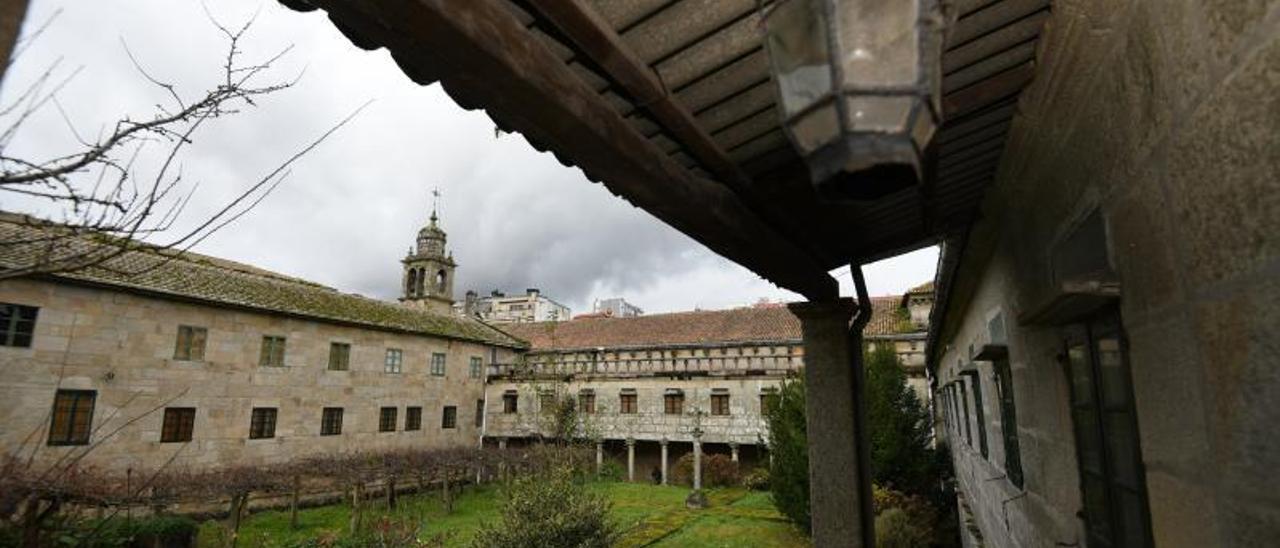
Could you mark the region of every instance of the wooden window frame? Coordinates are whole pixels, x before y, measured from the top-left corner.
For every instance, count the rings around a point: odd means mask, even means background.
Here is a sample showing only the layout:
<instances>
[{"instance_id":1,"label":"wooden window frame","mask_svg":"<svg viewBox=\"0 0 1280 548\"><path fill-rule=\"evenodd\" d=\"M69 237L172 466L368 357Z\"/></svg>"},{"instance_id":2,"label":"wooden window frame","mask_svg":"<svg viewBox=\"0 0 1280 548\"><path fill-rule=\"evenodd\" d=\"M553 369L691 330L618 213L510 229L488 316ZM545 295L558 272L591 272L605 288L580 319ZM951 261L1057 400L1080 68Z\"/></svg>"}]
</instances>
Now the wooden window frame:
<instances>
[{"instance_id":1,"label":"wooden window frame","mask_svg":"<svg viewBox=\"0 0 1280 548\"><path fill-rule=\"evenodd\" d=\"M469 361L469 376L473 379L478 379L483 377L483 357L472 356Z\"/></svg>"},{"instance_id":2,"label":"wooden window frame","mask_svg":"<svg viewBox=\"0 0 1280 548\"><path fill-rule=\"evenodd\" d=\"M638 406L638 397L636 393L632 392L628 393L620 393L619 398L619 414L636 414Z\"/></svg>"},{"instance_id":3,"label":"wooden window frame","mask_svg":"<svg viewBox=\"0 0 1280 548\"><path fill-rule=\"evenodd\" d=\"M730 404L730 394L726 393L712 393L710 403L711 415L716 416L727 416L731 415Z\"/></svg>"},{"instance_id":4,"label":"wooden window frame","mask_svg":"<svg viewBox=\"0 0 1280 548\"><path fill-rule=\"evenodd\" d=\"M283 336L267 335L263 335L260 356L259 367L285 367L285 354L287 342L287 338Z\"/></svg>"},{"instance_id":5,"label":"wooden window frame","mask_svg":"<svg viewBox=\"0 0 1280 548\"><path fill-rule=\"evenodd\" d=\"M193 361L197 362L204 361L208 333L207 328L187 325L178 325L173 359L179 361Z\"/></svg>"},{"instance_id":6,"label":"wooden window frame","mask_svg":"<svg viewBox=\"0 0 1280 548\"><path fill-rule=\"evenodd\" d=\"M396 348L387 348L384 359L384 373L393 374L401 374L403 370L403 350Z\"/></svg>"},{"instance_id":7,"label":"wooden window frame","mask_svg":"<svg viewBox=\"0 0 1280 548\"><path fill-rule=\"evenodd\" d=\"M166 407L164 411L162 422L160 443L169 443L189 442L193 440L194 420L197 408L191 407Z\"/></svg>"},{"instance_id":8,"label":"wooden window frame","mask_svg":"<svg viewBox=\"0 0 1280 548\"><path fill-rule=\"evenodd\" d=\"M350 358L351 344L349 343L335 341L330 343L330 348L327 367L327 371L349 371L350 367Z\"/></svg>"},{"instance_id":9,"label":"wooden window frame","mask_svg":"<svg viewBox=\"0 0 1280 548\"><path fill-rule=\"evenodd\" d=\"M441 429L457 429L457 406L447 405L443 406L442 413Z\"/></svg>"},{"instance_id":10,"label":"wooden window frame","mask_svg":"<svg viewBox=\"0 0 1280 548\"><path fill-rule=\"evenodd\" d=\"M663 395L664 411L664 415L683 415L684 399L684 393L667 393Z\"/></svg>"},{"instance_id":11,"label":"wooden window frame","mask_svg":"<svg viewBox=\"0 0 1280 548\"><path fill-rule=\"evenodd\" d=\"M251 419L249 439L270 439L275 438L275 432L278 416L278 408L272 407L254 407L251 411Z\"/></svg>"},{"instance_id":12,"label":"wooden window frame","mask_svg":"<svg viewBox=\"0 0 1280 548\"><path fill-rule=\"evenodd\" d=\"M431 376L442 377L446 376L447 360L447 354L443 353L432 353L431 356L430 372Z\"/></svg>"},{"instance_id":13,"label":"wooden window frame","mask_svg":"<svg viewBox=\"0 0 1280 548\"><path fill-rule=\"evenodd\" d=\"M503 414L517 414L519 409L518 401L519 399L517 394L509 393L503 393Z\"/></svg>"},{"instance_id":14,"label":"wooden window frame","mask_svg":"<svg viewBox=\"0 0 1280 548\"><path fill-rule=\"evenodd\" d=\"M422 424L422 406L410 406L406 408L405 424L404 431L416 431L421 430Z\"/></svg>"},{"instance_id":15,"label":"wooden window frame","mask_svg":"<svg viewBox=\"0 0 1280 548\"><path fill-rule=\"evenodd\" d=\"M321 436L333 436L342 434L344 412L344 408L340 407L326 407L322 409L322 421L320 433Z\"/></svg>"},{"instance_id":16,"label":"wooden window frame","mask_svg":"<svg viewBox=\"0 0 1280 548\"><path fill-rule=\"evenodd\" d=\"M578 395L578 404L579 412L583 414L596 414L596 397L594 392L580 392Z\"/></svg>"},{"instance_id":17,"label":"wooden window frame","mask_svg":"<svg viewBox=\"0 0 1280 548\"><path fill-rule=\"evenodd\" d=\"M0 303L0 346L4 346L20 348L30 348L34 339L35 330L39 315L39 307L10 303Z\"/></svg>"},{"instance_id":18,"label":"wooden window frame","mask_svg":"<svg viewBox=\"0 0 1280 548\"><path fill-rule=\"evenodd\" d=\"M93 416L96 405L97 390L84 390L58 389L55 394L47 444L51 446L70 446L87 445L92 435ZM66 409L65 415L59 412L60 407Z\"/></svg>"},{"instance_id":19,"label":"wooden window frame","mask_svg":"<svg viewBox=\"0 0 1280 548\"><path fill-rule=\"evenodd\" d=\"M387 407L380 407L379 414L379 421L378 432L395 432L398 424L398 408L389 406Z\"/></svg>"}]
</instances>

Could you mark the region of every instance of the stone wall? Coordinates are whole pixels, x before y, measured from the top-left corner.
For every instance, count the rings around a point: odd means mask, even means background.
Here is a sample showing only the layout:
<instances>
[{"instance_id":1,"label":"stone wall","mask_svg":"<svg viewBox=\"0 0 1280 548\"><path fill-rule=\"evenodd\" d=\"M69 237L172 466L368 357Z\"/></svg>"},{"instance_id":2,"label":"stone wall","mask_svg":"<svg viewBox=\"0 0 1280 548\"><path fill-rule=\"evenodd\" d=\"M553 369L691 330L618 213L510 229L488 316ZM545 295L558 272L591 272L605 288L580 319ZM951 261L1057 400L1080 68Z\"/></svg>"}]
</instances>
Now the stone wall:
<instances>
[{"instance_id":1,"label":"stone wall","mask_svg":"<svg viewBox=\"0 0 1280 548\"><path fill-rule=\"evenodd\" d=\"M476 402L484 397L484 378L470 378L469 359L474 356L490 362L490 348L479 344L388 332L146 297L122 292L27 280L0 281L0 301L41 307L32 348L0 347L0 448L8 452L36 448L41 457L53 458L75 448L45 446L50 412L56 388L97 390L93 443L121 425L125 427L92 452L88 462L104 466L142 470L159 465L177 452L177 465L204 466L279 462L310 453L412 447L475 446L481 430L475 426ZM146 414L151 409L164 406L197 408L191 443L160 443L163 411ZM203 362L173 360L178 325L206 326L208 339ZM275 438L248 440L252 407L278 408ZM284 368L258 366L262 335L287 336ZM319 436L322 407L345 407L342 435ZM327 371L330 342L350 343L350 371ZM397 432L378 433L379 407L397 406ZM384 356L389 347L403 350L402 374L384 373ZM404 431L406 410L410 405L423 407L422 431ZM429 356L437 351L448 355L445 377L429 375ZM457 429L441 429L443 406L457 406ZM499 361L513 360L512 351L499 350Z\"/></svg>"},{"instance_id":2,"label":"stone wall","mask_svg":"<svg viewBox=\"0 0 1280 548\"><path fill-rule=\"evenodd\" d=\"M1280 373L1280 182L1280 2L1264 0L1058 0L1042 41L1037 79L1023 95L997 180L984 205L984 217L970 235L942 324L939 384L951 382L991 315L1002 311L1006 318L1026 490L1016 488L1005 478L998 410L989 362L977 362L984 391L990 456L986 459L965 444L954 421L948 429L961 488L987 546L1084 545L1080 495L1065 373L1057 358L1064 348L1060 329L1017 324L1016 318L1052 296L1050 250L1093 209L1102 212L1109 254L1121 283L1120 311L1127 341L1154 540L1157 546L1259 546L1280 538L1280 500L1274 474L1280 467Z\"/></svg>"}]
</instances>

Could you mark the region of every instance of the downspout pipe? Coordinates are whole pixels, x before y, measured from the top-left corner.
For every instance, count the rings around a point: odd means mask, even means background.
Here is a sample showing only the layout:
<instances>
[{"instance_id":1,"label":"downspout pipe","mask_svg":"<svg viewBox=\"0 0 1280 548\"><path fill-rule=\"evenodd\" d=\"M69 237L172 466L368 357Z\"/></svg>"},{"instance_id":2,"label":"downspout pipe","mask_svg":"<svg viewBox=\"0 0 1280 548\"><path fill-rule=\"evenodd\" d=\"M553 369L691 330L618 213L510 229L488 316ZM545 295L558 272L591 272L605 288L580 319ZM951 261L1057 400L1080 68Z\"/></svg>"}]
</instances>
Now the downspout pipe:
<instances>
[{"instance_id":1,"label":"downspout pipe","mask_svg":"<svg viewBox=\"0 0 1280 548\"><path fill-rule=\"evenodd\" d=\"M863 346L864 330L871 318L872 308L861 265L853 262L850 269L856 292L857 311L850 325L849 342L853 371L854 431L858 456L857 487L860 492L859 500L864 501L860 506L860 515L863 547L875 547L874 521L870 451L870 434L867 428L866 379Z\"/></svg>"}]
</instances>

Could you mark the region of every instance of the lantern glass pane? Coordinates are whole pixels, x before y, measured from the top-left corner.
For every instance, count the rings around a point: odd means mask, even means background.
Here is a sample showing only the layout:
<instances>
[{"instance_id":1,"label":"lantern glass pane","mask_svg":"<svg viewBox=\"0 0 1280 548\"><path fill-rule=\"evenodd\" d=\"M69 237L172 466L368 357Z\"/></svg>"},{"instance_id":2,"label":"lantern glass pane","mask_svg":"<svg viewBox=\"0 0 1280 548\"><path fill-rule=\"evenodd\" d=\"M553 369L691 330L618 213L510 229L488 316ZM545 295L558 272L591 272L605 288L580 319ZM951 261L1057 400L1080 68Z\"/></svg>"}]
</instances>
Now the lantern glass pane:
<instances>
[{"instance_id":1,"label":"lantern glass pane","mask_svg":"<svg viewBox=\"0 0 1280 548\"><path fill-rule=\"evenodd\" d=\"M910 96L850 96L848 100L847 119L848 126L852 131L861 132L905 133L915 98Z\"/></svg>"},{"instance_id":2,"label":"lantern glass pane","mask_svg":"<svg viewBox=\"0 0 1280 548\"><path fill-rule=\"evenodd\" d=\"M790 127L792 138L795 144L801 153L806 155L839 137L838 115L833 101L821 107L813 109L794 120Z\"/></svg>"},{"instance_id":3,"label":"lantern glass pane","mask_svg":"<svg viewBox=\"0 0 1280 548\"><path fill-rule=\"evenodd\" d=\"M920 150L924 150L932 139L937 127L931 108L927 106L922 105L917 107L917 111L912 132L912 138L916 146Z\"/></svg>"},{"instance_id":4,"label":"lantern glass pane","mask_svg":"<svg viewBox=\"0 0 1280 548\"><path fill-rule=\"evenodd\" d=\"M919 82L920 36L920 0L844 0L835 2L838 30L843 57L844 83L845 90L898 88L914 88Z\"/></svg>"},{"instance_id":5,"label":"lantern glass pane","mask_svg":"<svg viewBox=\"0 0 1280 548\"><path fill-rule=\"evenodd\" d=\"M820 9L813 0L791 0L779 4L768 16L767 29L768 50L773 64L785 117L790 117L831 93L832 87L825 27L822 18L818 16Z\"/></svg>"}]
</instances>

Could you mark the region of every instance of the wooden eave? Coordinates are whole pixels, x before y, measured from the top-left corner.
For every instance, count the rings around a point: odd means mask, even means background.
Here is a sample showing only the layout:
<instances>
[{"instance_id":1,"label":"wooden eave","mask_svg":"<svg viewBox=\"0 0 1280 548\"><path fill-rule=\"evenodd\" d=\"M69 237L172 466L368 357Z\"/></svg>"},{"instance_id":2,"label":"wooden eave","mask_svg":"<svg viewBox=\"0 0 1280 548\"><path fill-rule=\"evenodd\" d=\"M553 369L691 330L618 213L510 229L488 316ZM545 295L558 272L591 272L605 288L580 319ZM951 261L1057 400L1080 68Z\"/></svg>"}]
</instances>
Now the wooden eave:
<instances>
[{"instance_id":1,"label":"wooden eave","mask_svg":"<svg viewBox=\"0 0 1280 548\"><path fill-rule=\"evenodd\" d=\"M553 152L562 163L582 168L587 177L721 254L780 285L816 300L835 295L837 285L824 272L851 262L867 262L931 244L965 229L977 216L984 191L997 172L1018 94L1034 76L1037 39L1049 12L1049 0L956 0L960 18L950 32L943 57L945 123L939 131L924 184L868 203L836 204L821 201L812 189L806 169L780 128L776 95L761 42L760 5L754 0L333 0L279 0L301 12L320 8L355 45L367 49L386 47L404 72L421 85L438 81L462 108L484 108L501 129L520 132L538 149Z\"/></svg>"}]
</instances>

